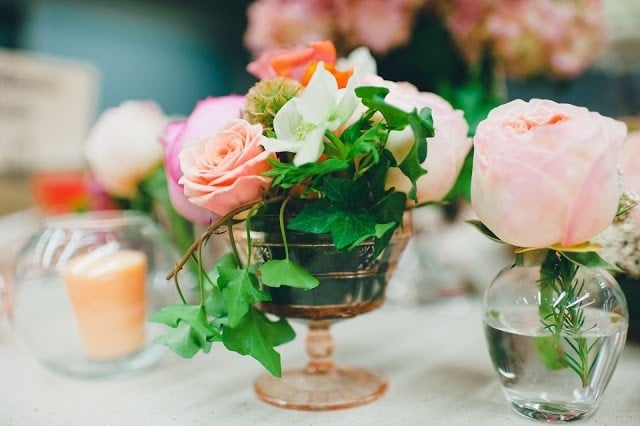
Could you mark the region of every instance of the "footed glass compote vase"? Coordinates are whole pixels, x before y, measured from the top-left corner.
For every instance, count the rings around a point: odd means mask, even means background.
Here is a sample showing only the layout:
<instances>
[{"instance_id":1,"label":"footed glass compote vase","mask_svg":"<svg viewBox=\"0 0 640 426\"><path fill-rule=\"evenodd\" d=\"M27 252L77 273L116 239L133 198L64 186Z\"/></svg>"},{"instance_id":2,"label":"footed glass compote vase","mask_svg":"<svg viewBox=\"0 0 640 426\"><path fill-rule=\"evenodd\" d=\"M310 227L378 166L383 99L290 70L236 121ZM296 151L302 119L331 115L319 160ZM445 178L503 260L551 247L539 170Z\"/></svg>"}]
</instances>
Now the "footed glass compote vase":
<instances>
[{"instance_id":1,"label":"footed glass compote vase","mask_svg":"<svg viewBox=\"0 0 640 426\"><path fill-rule=\"evenodd\" d=\"M329 329L335 321L360 315L380 307L384 300L387 283L412 232L410 214L405 214L404 225L395 232L388 245L379 256L374 256L373 241L366 241L360 244L351 252L338 252L332 242L331 236L326 234L313 234L291 231L286 234L290 258L310 271L320 282L318 286L308 291L289 287L262 287L271 297L271 301L260 303L259 308L264 312L291 319L301 320L308 324L309 331L306 342L306 349L309 359L307 366L295 369L284 369L281 379L268 374L261 375L254 383L254 389L261 400L279 407L302 410L329 410L346 408L361 405L375 400L384 394L387 388L387 382L385 378L358 367L335 365L332 355L335 345ZM252 258L257 263L284 257L284 249L277 217L261 217L252 218L251 228ZM246 249L246 230L241 226L234 230L234 236L240 247Z\"/></svg>"},{"instance_id":2,"label":"footed glass compote vase","mask_svg":"<svg viewBox=\"0 0 640 426\"><path fill-rule=\"evenodd\" d=\"M506 397L516 412L529 418L547 422L565 422L587 418L595 412L614 371L626 337L628 316L625 298L616 280L606 270L583 267L579 267L574 276L563 271L565 279L541 276L541 266L534 265L523 267L509 267L500 272L486 292L484 298L484 329L491 358Z\"/></svg>"}]
</instances>

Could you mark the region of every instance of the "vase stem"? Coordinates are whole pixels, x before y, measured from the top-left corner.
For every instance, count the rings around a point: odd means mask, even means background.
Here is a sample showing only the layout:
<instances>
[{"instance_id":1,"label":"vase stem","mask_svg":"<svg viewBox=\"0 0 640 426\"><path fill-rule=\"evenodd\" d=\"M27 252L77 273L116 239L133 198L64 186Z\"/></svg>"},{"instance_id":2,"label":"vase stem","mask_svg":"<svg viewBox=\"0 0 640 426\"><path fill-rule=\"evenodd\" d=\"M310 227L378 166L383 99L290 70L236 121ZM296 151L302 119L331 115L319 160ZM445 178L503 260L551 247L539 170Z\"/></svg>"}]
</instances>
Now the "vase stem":
<instances>
[{"instance_id":1,"label":"vase stem","mask_svg":"<svg viewBox=\"0 0 640 426\"><path fill-rule=\"evenodd\" d=\"M307 366L307 372L311 374L326 374L333 370L334 366L333 361L333 352L335 348L335 342L329 330L331 322L326 320L324 321L311 321L309 324L309 331L306 342L306 351L309 357L309 362Z\"/></svg>"}]
</instances>

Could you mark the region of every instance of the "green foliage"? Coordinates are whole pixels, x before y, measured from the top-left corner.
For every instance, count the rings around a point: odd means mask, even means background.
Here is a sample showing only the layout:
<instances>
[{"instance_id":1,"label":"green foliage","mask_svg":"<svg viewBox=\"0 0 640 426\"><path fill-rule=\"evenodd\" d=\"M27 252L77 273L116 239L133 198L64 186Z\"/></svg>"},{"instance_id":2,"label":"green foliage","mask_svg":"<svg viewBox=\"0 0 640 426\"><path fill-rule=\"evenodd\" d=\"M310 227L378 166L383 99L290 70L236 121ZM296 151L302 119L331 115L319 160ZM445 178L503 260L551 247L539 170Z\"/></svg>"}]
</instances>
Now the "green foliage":
<instances>
[{"instance_id":1,"label":"green foliage","mask_svg":"<svg viewBox=\"0 0 640 426\"><path fill-rule=\"evenodd\" d=\"M330 233L337 250L350 250L363 241L370 238L378 240L393 232L402 221L405 204L399 204L406 199L403 194L393 197L391 192L372 208L368 196L368 185L365 179L354 180L327 177L321 180L315 189L325 197L308 202L298 215L289 222L288 229L319 234Z\"/></svg>"},{"instance_id":2,"label":"green foliage","mask_svg":"<svg viewBox=\"0 0 640 426\"><path fill-rule=\"evenodd\" d=\"M207 320L204 306L183 304L185 305L175 305L163 307L161 310L151 315L148 321L165 324L173 329L168 334L156 338L154 342L165 345L181 356L188 358L192 357L200 350L207 354L210 350L212 341L221 341L221 335L218 329L213 328Z\"/></svg>"},{"instance_id":3,"label":"green foliage","mask_svg":"<svg viewBox=\"0 0 640 426\"><path fill-rule=\"evenodd\" d=\"M169 234L179 250L182 252L186 251L194 240L194 228L192 223L183 217L173 208L168 191L168 185L165 172L163 167L158 167L146 178L140 183L138 195L132 200L132 207L138 210L144 211L157 217L161 223L166 221Z\"/></svg>"},{"instance_id":4,"label":"green foliage","mask_svg":"<svg viewBox=\"0 0 640 426\"><path fill-rule=\"evenodd\" d=\"M606 269L615 272L622 272L617 266L611 264L601 257L598 253L593 251L588 252L560 252L564 257L572 262L577 265L586 267Z\"/></svg>"},{"instance_id":5,"label":"green foliage","mask_svg":"<svg viewBox=\"0 0 640 426\"><path fill-rule=\"evenodd\" d=\"M584 318L583 297L582 293L584 282L576 278L579 268L586 267L569 259L577 254L583 255L587 253L571 253L548 250L546 257L541 266L538 283L539 291L539 314L543 328L549 332L549 336L541 337L536 340L539 353L545 365L549 369L571 368L579 378L583 387L588 386L592 365L591 354L593 349L600 339L598 337L590 347L583 335ZM579 256L580 260L595 261L593 256ZM561 344L565 342L569 349L565 350Z\"/></svg>"},{"instance_id":6,"label":"green foliage","mask_svg":"<svg viewBox=\"0 0 640 426\"><path fill-rule=\"evenodd\" d=\"M295 336L295 332L284 318L276 321L271 321L261 312L252 307L241 322L235 328L227 327L223 327L223 344L229 349L243 355L249 355L257 360L272 374L277 377L281 377L281 369L280 356L273 348L278 345L291 341Z\"/></svg>"},{"instance_id":7,"label":"green foliage","mask_svg":"<svg viewBox=\"0 0 640 426\"><path fill-rule=\"evenodd\" d=\"M307 179L328 174L345 171L350 167L347 161L334 158L330 158L325 161L316 163L308 163L300 166L296 166L291 163L285 163L275 160L270 159L269 162L273 168L263 174L266 176L274 178L272 185L287 189L302 183Z\"/></svg>"},{"instance_id":8,"label":"green foliage","mask_svg":"<svg viewBox=\"0 0 640 426\"><path fill-rule=\"evenodd\" d=\"M229 326L234 327L239 324L254 303L261 301L270 301L270 296L259 289L259 283L256 275L245 269L230 269L218 267L219 274L218 285L221 288L224 299L229 321Z\"/></svg>"},{"instance_id":9,"label":"green foliage","mask_svg":"<svg viewBox=\"0 0 640 426\"><path fill-rule=\"evenodd\" d=\"M319 280L309 273L309 271L289 259L277 259L270 260L261 265L259 269L261 274L261 282L265 285L272 287L278 287L284 285L305 290L309 290L318 286Z\"/></svg>"}]
</instances>

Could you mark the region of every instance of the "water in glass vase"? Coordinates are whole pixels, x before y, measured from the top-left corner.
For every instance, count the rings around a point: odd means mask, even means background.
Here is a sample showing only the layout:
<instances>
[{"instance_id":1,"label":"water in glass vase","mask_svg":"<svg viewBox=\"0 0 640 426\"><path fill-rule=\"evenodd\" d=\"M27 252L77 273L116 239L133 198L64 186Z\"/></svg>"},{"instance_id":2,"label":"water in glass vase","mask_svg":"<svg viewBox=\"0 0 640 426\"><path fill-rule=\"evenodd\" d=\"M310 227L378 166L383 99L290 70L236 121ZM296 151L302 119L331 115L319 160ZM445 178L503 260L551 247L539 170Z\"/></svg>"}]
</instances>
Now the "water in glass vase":
<instances>
[{"instance_id":1,"label":"water in glass vase","mask_svg":"<svg viewBox=\"0 0 640 426\"><path fill-rule=\"evenodd\" d=\"M557 338L544 328L536 305L491 310L485 315L484 326L492 362L499 375L505 395L517 412L527 417L545 421L570 421L586 418L595 412L600 397L606 387L617 362L617 356L625 341L627 322L625 318L615 313L592 308L584 308L584 321L580 335L564 332Z\"/></svg>"}]
</instances>

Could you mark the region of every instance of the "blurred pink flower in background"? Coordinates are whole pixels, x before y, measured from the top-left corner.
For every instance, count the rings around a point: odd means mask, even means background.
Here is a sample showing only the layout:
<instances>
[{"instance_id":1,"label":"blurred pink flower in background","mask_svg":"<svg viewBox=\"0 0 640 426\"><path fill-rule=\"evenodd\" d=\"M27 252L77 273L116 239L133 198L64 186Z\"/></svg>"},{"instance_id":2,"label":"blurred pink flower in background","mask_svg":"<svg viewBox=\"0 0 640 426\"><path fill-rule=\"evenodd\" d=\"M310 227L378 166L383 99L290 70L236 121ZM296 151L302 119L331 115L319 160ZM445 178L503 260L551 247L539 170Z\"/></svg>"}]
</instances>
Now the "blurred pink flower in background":
<instances>
[{"instance_id":1,"label":"blurred pink flower in background","mask_svg":"<svg viewBox=\"0 0 640 426\"><path fill-rule=\"evenodd\" d=\"M446 25L467 61L472 64L478 61L483 52L489 52L509 77L523 78L544 74L565 78L577 77L592 63L605 40L605 17L602 0L487 0L481 1L459 0L439 0L438 6Z\"/></svg>"},{"instance_id":2,"label":"blurred pink flower in background","mask_svg":"<svg viewBox=\"0 0 640 426\"><path fill-rule=\"evenodd\" d=\"M417 13L429 0L309 0L305 1L285 0L256 0L247 8L248 26L244 36L245 45L256 57L267 50L289 48L316 40L332 39L347 50L363 44L376 53L385 53L394 48L408 44Z\"/></svg>"},{"instance_id":3,"label":"blurred pink flower in background","mask_svg":"<svg viewBox=\"0 0 640 426\"><path fill-rule=\"evenodd\" d=\"M370 48L374 53L385 53L394 48L406 45L410 39L417 12L426 2L422 0L354 0L346 1L334 0L335 15L335 21L343 42L347 48L364 45Z\"/></svg>"},{"instance_id":4,"label":"blurred pink flower in background","mask_svg":"<svg viewBox=\"0 0 640 426\"><path fill-rule=\"evenodd\" d=\"M257 56L265 51L280 48L286 48L314 41L334 38L333 13L333 0L307 0L303 1L291 0L259 0L252 3L247 10L247 15L249 23L244 38L245 45Z\"/></svg>"},{"instance_id":5,"label":"blurred pink flower in background","mask_svg":"<svg viewBox=\"0 0 640 426\"><path fill-rule=\"evenodd\" d=\"M267 50L289 48L314 40L333 39L342 54L356 46L364 45L377 54L384 54L409 44L416 29L417 16L421 13L434 15L445 24L462 56L472 66L479 62L484 54L488 54L511 78L523 78L546 74L562 78L578 77L594 60L605 43L605 18L603 0L315 0L303 1L281 0L256 0L247 8L248 25L245 35L245 44L255 57ZM444 48L439 45L424 45L424 54L428 56L430 49Z\"/></svg>"}]
</instances>

